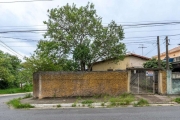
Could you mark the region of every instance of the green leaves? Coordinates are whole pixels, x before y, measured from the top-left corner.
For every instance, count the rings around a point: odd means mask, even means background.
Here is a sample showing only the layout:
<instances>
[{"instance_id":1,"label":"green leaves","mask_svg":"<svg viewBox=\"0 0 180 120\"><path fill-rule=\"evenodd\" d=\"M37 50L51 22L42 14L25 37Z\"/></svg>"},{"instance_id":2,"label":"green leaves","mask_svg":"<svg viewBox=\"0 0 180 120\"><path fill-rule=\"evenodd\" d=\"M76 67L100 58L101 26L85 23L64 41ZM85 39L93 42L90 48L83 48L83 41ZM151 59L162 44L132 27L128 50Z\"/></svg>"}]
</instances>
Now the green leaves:
<instances>
[{"instance_id":1,"label":"green leaves","mask_svg":"<svg viewBox=\"0 0 180 120\"><path fill-rule=\"evenodd\" d=\"M143 64L144 68L158 68L158 60L157 60L154 58L152 58L152 59ZM161 60L161 67L164 69L166 69L166 62ZM172 68L172 65L170 63L170 68Z\"/></svg>"},{"instance_id":2,"label":"green leaves","mask_svg":"<svg viewBox=\"0 0 180 120\"><path fill-rule=\"evenodd\" d=\"M46 24L48 29L43 38L51 38L48 40L41 40L38 44L37 48L34 55L32 55L29 61L35 61L31 64L36 64L36 70L34 71L41 70L67 70L64 63L59 63L69 60L77 67L76 65L78 64L78 68L81 67L81 70L91 69L93 63L102 60L111 58L122 59L126 51L124 44L120 42L124 37L123 30L121 26L117 26L117 25L113 20L106 28L102 24L102 18L97 15L94 8L94 4L88 2L87 6L82 6L78 8L75 4L70 5L68 4L64 6L59 8L59 7L48 10L49 19L43 23ZM72 71L72 68L68 69ZM57 65L60 66L62 67L57 67Z\"/></svg>"},{"instance_id":3,"label":"green leaves","mask_svg":"<svg viewBox=\"0 0 180 120\"><path fill-rule=\"evenodd\" d=\"M4 52L0 51L0 80L3 80L8 82L9 83L16 83L18 80L18 75L17 75L21 67L20 66L20 62L22 61L15 56L11 55L7 53L2 53Z\"/></svg>"}]
</instances>

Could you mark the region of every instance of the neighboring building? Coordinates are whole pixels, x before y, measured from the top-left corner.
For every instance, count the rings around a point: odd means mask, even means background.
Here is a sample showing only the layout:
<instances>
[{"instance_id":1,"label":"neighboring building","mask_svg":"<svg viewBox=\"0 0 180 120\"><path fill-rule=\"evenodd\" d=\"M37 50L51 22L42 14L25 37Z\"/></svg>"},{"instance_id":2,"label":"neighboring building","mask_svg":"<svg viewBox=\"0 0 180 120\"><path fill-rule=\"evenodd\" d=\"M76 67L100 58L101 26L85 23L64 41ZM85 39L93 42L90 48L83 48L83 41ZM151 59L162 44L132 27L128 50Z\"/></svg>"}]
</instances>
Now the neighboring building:
<instances>
[{"instance_id":1,"label":"neighboring building","mask_svg":"<svg viewBox=\"0 0 180 120\"><path fill-rule=\"evenodd\" d=\"M100 61L95 63L94 64L92 68L92 71L103 71L114 70L112 71L119 70L125 70L127 68L143 68L143 63L144 63L148 60L150 60L150 58L149 58L135 54L134 54L130 53L132 54L127 54L124 59L124 60L121 61L121 60L117 62L114 62L113 59L109 60Z\"/></svg>"},{"instance_id":2,"label":"neighboring building","mask_svg":"<svg viewBox=\"0 0 180 120\"><path fill-rule=\"evenodd\" d=\"M173 71L180 71L180 46L176 47L172 49L171 48L168 52L169 58L169 62L171 62L172 63ZM162 60L166 60L166 52L164 52L160 54L160 59ZM159 56L154 56L152 57L157 59L158 57Z\"/></svg>"},{"instance_id":3,"label":"neighboring building","mask_svg":"<svg viewBox=\"0 0 180 120\"><path fill-rule=\"evenodd\" d=\"M168 51L169 57L170 58L175 58L180 56L180 46L176 47ZM166 59L166 52L164 52L160 54L160 59L162 60ZM153 56L153 58L158 58L157 54L156 56Z\"/></svg>"}]
</instances>

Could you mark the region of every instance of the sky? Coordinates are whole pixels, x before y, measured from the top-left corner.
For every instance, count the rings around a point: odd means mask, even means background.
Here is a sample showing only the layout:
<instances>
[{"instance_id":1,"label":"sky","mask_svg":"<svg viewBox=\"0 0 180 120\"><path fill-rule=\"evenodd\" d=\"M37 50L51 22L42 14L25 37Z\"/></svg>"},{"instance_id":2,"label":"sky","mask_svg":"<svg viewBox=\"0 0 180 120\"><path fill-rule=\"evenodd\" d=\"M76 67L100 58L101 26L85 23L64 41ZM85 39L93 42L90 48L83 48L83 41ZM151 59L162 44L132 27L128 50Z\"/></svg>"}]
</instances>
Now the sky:
<instances>
[{"instance_id":1,"label":"sky","mask_svg":"<svg viewBox=\"0 0 180 120\"><path fill-rule=\"evenodd\" d=\"M16 2L21 0L0 0L0 50L4 51L17 56L22 60L24 56L28 57L33 54L34 51L39 40L43 38L44 31L36 32L12 32L15 31L38 30L46 30L46 26L42 22L48 20L47 11L49 9L60 7L65 5L75 3L78 7L87 5L88 1L94 4L98 16L102 18L102 24L105 26L113 20L119 25L123 26L125 37L122 41L126 46L127 52L145 56L150 57L157 55L157 36L160 36L160 49L161 53L165 51L165 37L168 36L169 42L169 49L176 47L180 44L180 6L180 0L61 0L25 2ZM22 0L25 1L34 1L32 0ZM141 49L142 46L146 48ZM159 24L153 24L157 22ZM140 25L142 24L148 24L146 25Z\"/></svg>"}]
</instances>

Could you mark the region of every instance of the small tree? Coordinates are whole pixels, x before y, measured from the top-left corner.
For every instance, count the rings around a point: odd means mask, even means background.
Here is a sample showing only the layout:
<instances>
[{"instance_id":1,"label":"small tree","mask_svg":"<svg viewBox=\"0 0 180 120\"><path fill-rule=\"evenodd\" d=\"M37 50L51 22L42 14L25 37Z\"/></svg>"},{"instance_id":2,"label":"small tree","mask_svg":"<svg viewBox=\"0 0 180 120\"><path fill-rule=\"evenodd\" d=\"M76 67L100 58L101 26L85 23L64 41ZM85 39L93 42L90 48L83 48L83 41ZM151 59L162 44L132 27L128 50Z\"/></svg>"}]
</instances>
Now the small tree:
<instances>
[{"instance_id":1,"label":"small tree","mask_svg":"<svg viewBox=\"0 0 180 120\"><path fill-rule=\"evenodd\" d=\"M152 58L152 59L148 61L143 64L144 68L158 68L158 60L157 60L154 58ZM164 69L166 69L166 62L161 60L161 67ZM172 69L172 65L170 63L169 65L170 69Z\"/></svg>"}]
</instances>

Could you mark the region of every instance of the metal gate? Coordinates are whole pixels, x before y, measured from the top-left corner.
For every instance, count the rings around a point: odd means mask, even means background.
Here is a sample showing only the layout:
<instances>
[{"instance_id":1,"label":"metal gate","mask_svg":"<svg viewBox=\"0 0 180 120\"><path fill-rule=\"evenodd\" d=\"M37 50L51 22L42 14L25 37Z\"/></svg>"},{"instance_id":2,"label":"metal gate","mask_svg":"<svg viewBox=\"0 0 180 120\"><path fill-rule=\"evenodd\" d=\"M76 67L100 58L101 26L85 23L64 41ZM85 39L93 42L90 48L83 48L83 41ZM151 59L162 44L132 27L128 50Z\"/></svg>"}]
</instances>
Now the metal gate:
<instances>
[{"instance_id":1,"label":"metal gate","mask_svg":"<svg viewBox=\"0 0 180 120\"><path fill-rule=\"evenodd\" d=\"M158 72L147 70L149 71L145 70L131 70L131 76L130 85L130 89L131 93L136 94L154 94L157 90L158 92L157 88L158 90Z\"/></svg>"}]
</instances>

